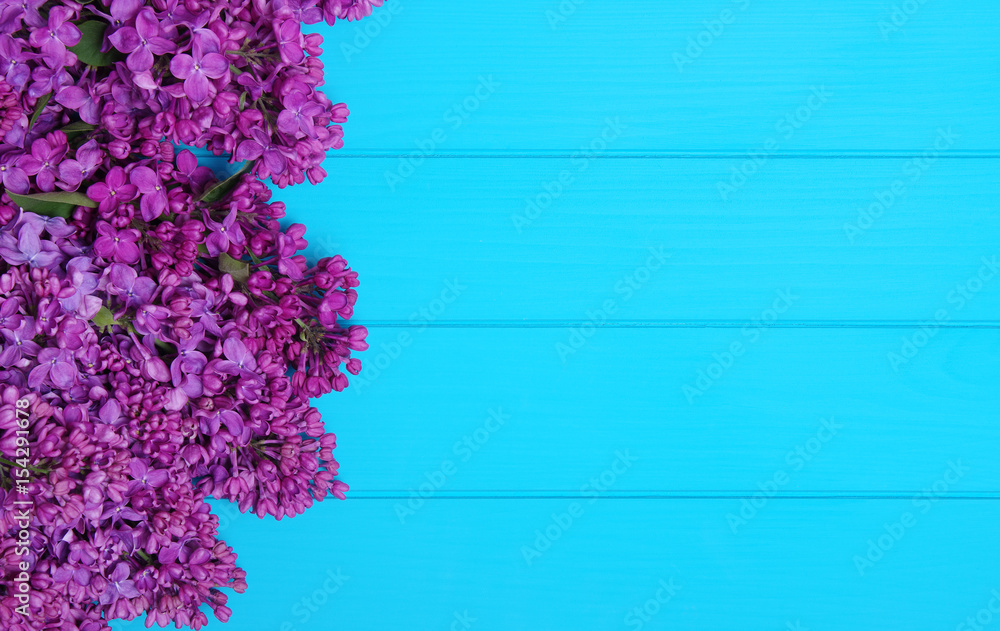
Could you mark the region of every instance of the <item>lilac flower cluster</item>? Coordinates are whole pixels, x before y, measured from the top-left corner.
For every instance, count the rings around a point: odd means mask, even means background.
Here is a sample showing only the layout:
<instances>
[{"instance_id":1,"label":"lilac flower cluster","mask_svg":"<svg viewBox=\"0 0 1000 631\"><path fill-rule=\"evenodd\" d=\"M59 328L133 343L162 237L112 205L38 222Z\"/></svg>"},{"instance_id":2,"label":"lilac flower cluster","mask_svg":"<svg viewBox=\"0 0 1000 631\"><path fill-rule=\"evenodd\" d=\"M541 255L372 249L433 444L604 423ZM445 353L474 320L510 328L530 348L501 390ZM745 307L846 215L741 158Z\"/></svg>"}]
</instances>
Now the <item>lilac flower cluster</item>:
<instances>
[{"instance_id":1,"label":"lilac flower cluster","mask_svg":"<svg viewBox=\"0 0 1000 631\"><path fill-rule=\"evenodd\" d=\"M341 125L349 114L344 104L334 104L318 89L323 83L322 36L302 33L301 25L340 19L355 20L368 15L383 0L97 0L93 2L29 0L0 0L0 72L11 86L27 95L26 106L38 109L42 119L74 112L83 123L103 128L115 138L128 142L168 140L213 151L237 161L257 159L254 175L271 179L280 187L309 180L316 184L327 175L320 165L327 151L343 146Z\"/></svg>"},{"instance_id":2,"label":"lilac flower cluster","mask_svg":"<svg viewBox=\"0 0 1000 631\"><path fill-rule=\"evenodd\" d=\"M146 615L146 625L203 627L205 606L224 622L232 615L221 587L243 592L247 584L232 549L221 539L207 498L227 499L260 516L291 517L330 495L343 499L348 486L337 479L336 442L309 399L344 389L362 366L352 352L367 349L365 327L347 325L357 298L357 275L339 255L307 262L304 225L283 223L285 208L259 178L269 177L279 186L325 177L320 164L327 149L340 146L346 109L323 96L318 36L301 34L301 24L365 17L382 0L149 0L74 1L0 0L0 510L0 628L108 630L108 621ZM247 162L243 170L223 182L178 143L199 146ZM14 576L26 576L30 596L19 598Z\"/></svg>"}]
</instances>

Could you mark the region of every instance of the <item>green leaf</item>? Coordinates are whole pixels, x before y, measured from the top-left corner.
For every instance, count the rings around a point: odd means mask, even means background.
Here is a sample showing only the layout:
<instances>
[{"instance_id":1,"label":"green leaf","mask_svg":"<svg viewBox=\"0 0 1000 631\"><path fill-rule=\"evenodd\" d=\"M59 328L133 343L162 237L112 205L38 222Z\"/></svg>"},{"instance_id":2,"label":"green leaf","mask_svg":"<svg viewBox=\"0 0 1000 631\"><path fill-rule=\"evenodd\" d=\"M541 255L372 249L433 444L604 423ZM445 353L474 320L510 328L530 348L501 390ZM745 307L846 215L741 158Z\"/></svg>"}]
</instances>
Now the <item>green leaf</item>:
<instances>
[{"instance_id":1,"label":"green leaf","mask_svg":"<svg viewBox=\"0 0 1000 631\"><path fill-rule=\"evenodd\" d=\"M93 20L83 22L77 25L82 34L79 43L69 48L78 57L80 61L88 65L97 67L110 65L123 58L122 54L112 47L108 52L101 52L104 41L104 34L109 25L102 21Z\"/></svg>"},{"instance_id":2,"label":"green leaf","mask_svg":"<svg viewBox=\"0 0 1000 631\"><path fill-rule=\"evenodd\" d=\"M29 121L28 130L32 128L41 113L48 103L53 93L48 93L38 99L35 109Z\"/></svg>"},{"instance_id":3,"label":"green leaf","mask_svg":"<svg viewBox=\"0 0 1000 631\"><path fill-rule=\"evenodd\" d=\"M104 328L105 327L109 327L117 323L116 322L111 311L106 306L102 306L96 314L91 319L96 326Z\"/></svg>"},{"instance_id":4,"label":"green leaf","mask_svg":"<svg viewBox=\"0 0 1000 631\"><path fill-rule=\"evenodd\" d=\"M244 261L238 260L223 252L218 256L218 262L220 271L230 274L237 283L246 283L249 277L249 264Z\"/></svg>"},{"instance_id":5,"label":"green leaf","mask_svg":"<svg viewBox=\"0 0 1000 631\"><path fill-rule=\"evenodd\" d=\"M201 196L199 201L211 203L219 201L239 183L243 175L251 169L254 163L249 161L244 163L240 169L233 175L209 189Z\"/></svg>"},{"instance_id":6,"label":"green leaf","mask_svg":"<svg viewBox=\"0 0 1000 631\"><path fill-rule=\"evenodd\" d=\"M80 192L60 192L40 193L28 195L21 195L6 191L8 195L14 203L26 210L53 217L57 216L67 218L71 217L74 210L79 206L94 208L99 205Z\"/></svg>"},{"instance_id":7,"label":"green leaf","mask_svg":"<svg viewBox=\"0 0 1000 631\"><path fill-rule=\"evenodd\" d=\"M97 128L93 125L80 121L76 121L61 128L61 131L67 134L79 132L91 131Z\"/></svg>"}]
</instances>

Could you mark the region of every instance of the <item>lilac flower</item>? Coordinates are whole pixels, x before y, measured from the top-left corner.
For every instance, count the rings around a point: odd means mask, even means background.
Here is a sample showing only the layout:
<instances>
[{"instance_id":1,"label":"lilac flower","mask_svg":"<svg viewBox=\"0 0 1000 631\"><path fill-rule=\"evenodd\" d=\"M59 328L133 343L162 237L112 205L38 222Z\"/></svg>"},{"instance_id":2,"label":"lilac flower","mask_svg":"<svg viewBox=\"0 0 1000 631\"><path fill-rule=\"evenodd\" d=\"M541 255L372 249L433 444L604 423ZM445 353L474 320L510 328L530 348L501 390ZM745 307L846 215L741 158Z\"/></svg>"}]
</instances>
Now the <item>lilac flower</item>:
<instances>
[{"instance_id":1,"label":"lilac flower","mask_svg":"<svg viewBox=\"0 0 1000 631\"><path fill-rule=\"evenodd\" d=\"M320 22L323 18L323 13L321 9L316 6L318 0L276 0L275 5L275 15L290 18L304 24L314 24Z\"/></svg>"},{"instance_id":2,"label":"lilac flower","mask_svg":"<svg viewBox=\"0 0 1000 631\"><path fill-rule=\"evenodd\" d=\"M288 64L297 64L302 62L305 57L302 46L302 39L299 22L289 19L287 20L276 20L274 26L274 31L278 46L281 59Z\"/></svg>"},{"instance_id":3,"label":"lilac flower","mask_svg":"<svg viewBox=\"0 0 1000 631\"><path fill-rule=\"evenodd\" d=\"M109 15L105 16L109 20L111 28L116 29L133 20L143 6L143 0L111 0Z\"/></svg>"},{"instance_id":4,"label":"lilac flower","mask_svg":"<svg viewBox=\"0 0 1000 631\"><path fill-rule=\"evenodd\" d=\"M97 207L77 206L64 219L0 203L0 456L15 459L17 412L27 400L31 451L48 473L32 477L33 520L30 556L32 626L100 631L113 619L147 616L146 625L203 627L208 608L223 622L231 616L222 587L247 588L232 549L220 540L205 497L227 499L260 516L294 516L327 496L343 498L348 486L337 480L336 439L308 399L345 388L362 366L353 353L367 348L365 328L346 325L357 299L358 277L339 256L307 264L303 225L284 228L285 204L273 201L265 177L278 187L326 178L322 163L328 151L342 147L347 108L322 94L321 35L302 34L301 23L364 17L379 0L219 0L106 0L96 3L0 0L0 181L10 194L84 190ZM175 148L180 143L251 164L250 171L219 197L203 198L216 179L192 152ZM108 65L88 65L67 50L81 37L77 26L94 19L108 23L102 50L126 56ZM248 263L249 277L226 273L215 259L224 252ZM0 613L15 607L9 579L0 581ZM11 511L0 511L0 533L12 533ZM0 507L14 495L0 487Z\"/></svg>"},{"instance_id":5,"label":"lilac flower","mask_svg":"<svg viewBox=\"0 0 1000 631\"><path fill-rule=\"evenodd\" d=\"M270 173L280 174L284 172L287 166L287 159L273 143L272 139L263 129L253 128L250 132L251 138L241 142L236 151L235 156L236 160L253 160L262 156L265 165Z\"/></svg>"},{"instance_id":6,"label":"lilac flower","mask_svg":"<svg viewBox=\"0 0 1000 631\"><path fill-rule=\"evenodd\" d=\"M176 78L184 80L184 93L196 103L200 103L206 100L209 94L210 79L219 79L225 76L228 72L229 65L224 56L218 52L219 44L217 37L212 34L197 33L193 39L193 47L191 56L185 53L174 56L170 62L170 71Z\"/></svg>"},{"instance_id":7,"label":"lilac flower","mask_svg":"<svg viewBox=\"0 0 1000 631\"><path fill-rule=\"evenodd\" d=\"M135 598L141 596L133 581L129 580L130 572L128 564L124 563L118 563L112 572L108 577L108 583L105 591L101 594L99 599L101 604L106 605L110 604L116 601L120 598Z\"/></svg>"},{"instance_id":8,"label":"lilac flower","mask_svg":"<svg viewBox=\"0 0 1000 631\"><path fill-rule=\"evenodd\" d=\"M0 329L5 329L12 330L20 327L23 316L19 313L21 306L21 302L19 298L15 296L11 296L0 300Z\"/></svg>"},{"instance_id":9,"label":"lilac flower","mask_svg":"<svg viewBox=\"0 0 1000 631\"><path fill-rule=\"evenodd\" d=\"M130 175L130 180L141 194L140 205L142 216L145 221L152 221L161 215L167 208L167 194L159 176L152 168L141 166L134 169Z\"/></svg>"},{"instance_id":10,"label":"lilac flower","mask_svg":"<svg viewBox=\"0 0 1000 631\"><path fill-rule=\"evenodd\" d=\"M68 52L67 48L80 42L81 32L71 21L75 14L69 7L56 6L49 9L47 27L32 30L29 39L30 44L41 49L51 67L56 67L74 63L76 58L73 54Z\"/></svg>"},{"instance_id":11,"label":"lilac flower","mask_svg":"<svg viewBox=\"0 0 1000 631\"><path fill-rule=\"evenodd\" d=\"M4 34L0 36L0 69L6 82L15 87L20 88L24 86L31 76L31 67L28 62L32 56L25 52L20 42L9 35Z\"/></svg>"},{"instance_id":12,"label":"lilac flower","mask_svg":"<svg viewBox=\"0 0 1000 631\"><path fill-rule=\"evenodd\" d=\"M166 484L168 477L168 473L166 469L151 469L145 461L141 459L133 459L129 464L129 470L133 481L129 483L128 495L133 495L140 490L146 490L152 488L159 488Z\"/></svg>"},{"instance_id":13,"label":"lilac flower","mask_svg":"<svg viewBox=\"0 0 1000 631\"><path fill-rule=\"evenodd\" d=\"M117 230L105 221L97 224L97 231L100 235L93 243L94 252L105 260L128 264L134 264L138 262L140 253L137 243L142 234L138 230L132 229Z\"/></svg>"},{"instance_id":14,"label":"lilac flower","mask_svg":"<svg viewBox=\"0 0 1000 631\"><path fill-rule=\"evenodd\" d=\"M78 374L77 366L71 353L67 349L44 348L39 351L37 358L38 364L28 375L28 386L36 388L46 381L57 388L66 389L70 388L74 383Z\"/></svg>"},{"instance_id":15,"label":"lilac flower","mask_svg":"<svg viewBox=\"0 0 1000 631\"><path fill-rule=\"evenodd\" d=\"M277 126L280 131L289 134L295 134L299 133L305 136L315 136L315 117L321 116L324 110L317 102L310 100L301 91L292 91L284 97L282 102L285 108L279 115L277 121Z\"/></svg>"},{"instance_id":16,"label":"lilac flower","mask_svg":"<svg viewBox=\"0 0 1000 631\"><path fill-rule=\"evenodd\" d=\"M230 337L223 344L223 352L226 359L217 363L217 369L221 372L249 380L258 380L260 376L256 373L257 363L252 354L239 339Z\"/></svg>"},{"instance_id":17,"label":"lilac flower","mask_svg":"<svg viewBox=\"0 0 1000 631\"><path fill-rule=\"evenodd\" d=\"M108 289L109 293L118 297L124 301L126 307L134 307L151 301L157 283L152 279L144 276L140 277L134 268L120 263L111 264L109 275L110 283Z\"/></svg>"},{"instance_id":18,"label":"lilac flower","mask_svg":"<svg viewBox=\"0 0 1000 631\"><path fill-rule=\"evenodd\" d=\"M96 140L90 140L76 150L75 159L63 160L58 166L59 177L65 184L64 189L69 190L76 190L82 182L96 172L103 162L103 154Z\"/></svg>"},{"instance_id":19,"label":"lilac flower","mask_svg":"<svg viewBox=\"0 0 1000 631\"><path fill-rule=\"evenodd\" d=\"M146 7L139 11L135 18L135 27L123 26L112 33L109 39L116 49L124 53L128 53L126 64L131 71L138 73L150 70L154 63L154 55L162 55L176 51L174 43L162 36L159 22L152 8Z\"/></svg>"},{"instance_id":20,"label":"lilac flower","mask_svg":"<svg viewBox=\"0 0 1000 631\"><path fill-rule=\"evenodd\" d=\"M33 230L31 226L22 226L15 242L10 234L3 234L4 239L0 239L0 256L9 263L14 265L27 264L32 267L50 267L63 257L57 246L49 240L42 241L39 237L39 233Z\"/></svg>"},{"instance_id":21,"label":"lilac flower","mask_svg":"<svg viewBox=\"0 0 1000 631\"><path fill-rule=\"evenodd\" d=\"M17 152L9 151L0 157L0 180L5 188L16 193L23 194L29 191L30 182L26 171L18 165L19 158L21 157Z\"/></svg>"},{"instance_id":22,"label":"lilac flower","mask_svg":"<svg viewBox=\"0 0 1000 631\"><path fill-rule=\"evenodd\" d=\"M143 335L148 335L159 336L165 321L169 315L169 311L163 307L153 304L143 304L137 307L133 325L137 332Z\"/></svg>"},{"instance_id":23,"label":"lilac flower","mask_svg":"<svg viewBox=\"0 0 1000 631\"><path fill-rule=\"evenodd\" d=\"M27 174L35 176L35 182L41 190L49 192L54 190L56 180L59 175L59 165L68 148L66 144L66 136L57 132L35 140L31 146L31 153L22 156L18 162L18 166L22 168Z\"/></svg>"},{"instance_id":24,"label":"lilac flower","mask_svg":"<svg viewBox=\"0 0 1000 631\"><path fill-rule=\"evenodd\" d=\"M60 292L59 303L64 311L76 314L82 318L90 319L103 307L101 298L93 295L97 289L99 284L97 275L89 270L92 268L92 262L88 257L78 256L70 260L66 265L66 278L67 290L72 290L72 294L65 297L66 290Z\"/></svg>"},{"instance_id":25,"label":"lilac flower","mask_svg":"<svg viewBox=\"0 0 1000 631\"><path fill-rule=\"evenodd\" d=\"M25 358L37 356L41 348L33 339L35 332L34 324L31 319L26 317L21 320L19 325L14 328L3 328L0 332L4 337L5 345L0 355L0 365L11 366Z\"/></svg>"},{"instance_id":26,"label":"lilac flower","mask_svg":"<svg viewBox=\"0 0 1000 631\"><path fill-rule=\"evenodd\" d=\"M134 184L128 183L127 177L123 168L119 166L113 166L106 176L104 182L96 182L87 189L87 196L94 201L99 203L99 210L106 213L114 209L121 203L132 201L138 192L138 188Z\"/></svg>"},{"instance_id":27,"label":"lilac flower","mask_svg":"<svg viewBox=\"0 0 1000 631\"><path fill-rule=\"evenodd\" d=\"M205 218L205 224L211 231L205 242L209 255L214 256L229 250L231 244L243 245L244 237L241 227L237 221L237 208L233 206L222 222L216 222L206 213Z\"/></svg>"}]
</instances>

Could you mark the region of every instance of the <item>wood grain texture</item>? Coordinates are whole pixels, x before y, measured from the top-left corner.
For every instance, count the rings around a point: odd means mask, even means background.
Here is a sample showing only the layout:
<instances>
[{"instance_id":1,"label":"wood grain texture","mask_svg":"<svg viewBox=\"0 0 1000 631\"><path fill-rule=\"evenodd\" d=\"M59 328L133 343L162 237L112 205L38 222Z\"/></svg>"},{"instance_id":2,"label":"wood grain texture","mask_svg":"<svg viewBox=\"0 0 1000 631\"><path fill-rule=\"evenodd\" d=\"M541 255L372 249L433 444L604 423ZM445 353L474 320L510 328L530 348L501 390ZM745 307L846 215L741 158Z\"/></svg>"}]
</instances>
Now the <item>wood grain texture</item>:
<instances>
[{"instance_id":1,"label":"wood grain texture","mask_svg":"<svg viewBox=\"0 0 1000 631\"><path fill-rule=\"evenodd\" d=\"M448 0L398 1L381 11L384 27L373 21L316 28L323 34L329 93L353 110L346 130L349 153L371 150L415 151L439 129L445 136L435 151L575 151L601 134L606 118L620 118L625 129L612 150L757 151L773 136L782 151L922 151L937 127L951 125L963 138L960 150L1000 150L1000 78L995 68L1000 49L994 22L995 5L987 0L912 3L919 7L892 30L893 1L851 0L819 6L788 1L732 0L691 0L608 6L592 2L569 2L577 11L552 27L547 12L559 12L559 0L516 6L496 0L458 6ZM830 95L822 104L811 98L813 87L824 87ZM802 108L803 124L778 124ZM494 91L476 90L482 77L492 77ZM675 54L692 60L679 68ZM730 24L721 24L725 10L731 13ZM702 40L701 53L688 40Z\"/></svg>"},{"instance_id":2,"label":"wood grain texture","mask_svg":"<svg viewBox=\"0 0 1000 631\"><path fill-rule=\"evenodd\" d=\"M430 329L372 328L364 372L342 396L323 398L317 403L337 431L344 478L357 491L419 491L431 481L433 493L576 491L610 466L622 449L637 461L614 485L614 492L754 492L783 471L789 478L777 489L786 494L821 492L914 493L933 483L950 460L961 459L972 469L950 493L1000 491L998 402L991 385L1000 380L1000 330L940 330L911 358L895 364L890 353L903 357L905 340L923 341L920 329L600 329L574 348L571 329Z\"/></svg>"},{"instance_id":3,"label":"wood grain texture","mask_svg":"<svg viewBox=\"0 0 1000 631\"><path fill-rule=\"evenodd\" d=\"M576 497L556 500L431 500L404 525L395 517L396 500L358 500L337 504L325 503L288 522L236 520L224 532L240 552L240 562L249 572L250 588L237 611L246 628L295 630L328 628L383 629L404 625L414 629L451 629L456 613L476 618L470 628L501 631L512 629L637 629L625 616L655 597L663 579L681 587L643 626L649 629L785 629L799 621L804 629L854 630L860 628L952 629L988 605L996 588L1000 548L985 543L994 537L1000 502L941 500L922 511L910 498L892 501L771 500L735 535L727 525L727 515L740 509L738 500L630 501ZM862 576L854 560L908 512L912 518L899 539ZM578 515L544 553L527 565L523 551L556 522L577 502ZM294 552L305 542L312 544L307 555Z\"/></svg>"},{"instance_id":4,"label":"wood grain texture","mask_svg":"<svg viewBox=\"0 0 1000 631\"><path fill-rule=\"evenodd\" d=\"M752 320L772 303L778 290L791 290L802 297L782 320L927 320L946 308L950 322L992 320L1000 307L1000 278L992 268L983 269L985 283L976 278L984 264L1000 255L1000 169L992 159L939 160L926 163L903 157L883 160L771 159L729 199L721 198L716 184L728 180L736 160L668 159L456 159L428 160L393 191L386 186L383 173L399 164L395 159L335 159L330 166L351 174L350 178L333 178L317 187L293 187L280 192L294 220L307 224L311 258L338 251L360 272L362 298L355 311L360 322L482 322L542 320L585 321L608 300L616 302L615 321ZM662 262L651 255L651 247L669 258ZM563 173L574 179L561 185Z\"/></svg>"}]
</instances>

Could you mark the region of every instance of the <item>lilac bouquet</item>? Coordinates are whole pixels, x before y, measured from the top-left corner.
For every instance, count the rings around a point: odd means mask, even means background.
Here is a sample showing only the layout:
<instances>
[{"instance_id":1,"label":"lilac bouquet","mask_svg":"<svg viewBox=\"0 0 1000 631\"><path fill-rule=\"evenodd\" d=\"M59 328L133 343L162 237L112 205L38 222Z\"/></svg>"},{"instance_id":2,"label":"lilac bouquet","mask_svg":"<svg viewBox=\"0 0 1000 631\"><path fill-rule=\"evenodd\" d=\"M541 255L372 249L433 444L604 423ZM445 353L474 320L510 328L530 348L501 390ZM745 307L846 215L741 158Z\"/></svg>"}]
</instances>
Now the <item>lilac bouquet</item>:
<instances>
[{"instance_id":1,"label":"lilac bouquet","mask_svg":"<svg viewBox=\"0 0 1000 631\"><path fill-rule=\"evenodd\" d=\"M209 609L223 622L231 615L222 587L242 592L247 584L231 547L218 538L218 521L206 499L227 499L260 516L295 516L330 494L343 500L347 485L337 480L336 441L308 400L345 387L362 366L352 352L367 349L365 327L347 325L357 298L357 275L339 255L309 263L303 255L305 226L281 223L286 211L262 179L282 186L324 179L324 154L341 146L347 109L322 94L321 36L301 33L302 25L365 17L382 0L0 0L0 469L0 562L0 625L4 629L108 629L109 620L146 616L146 625L203 627ZM244 165L222 182L184 146L206 150Z\"/></svg>"}]
</instances>

